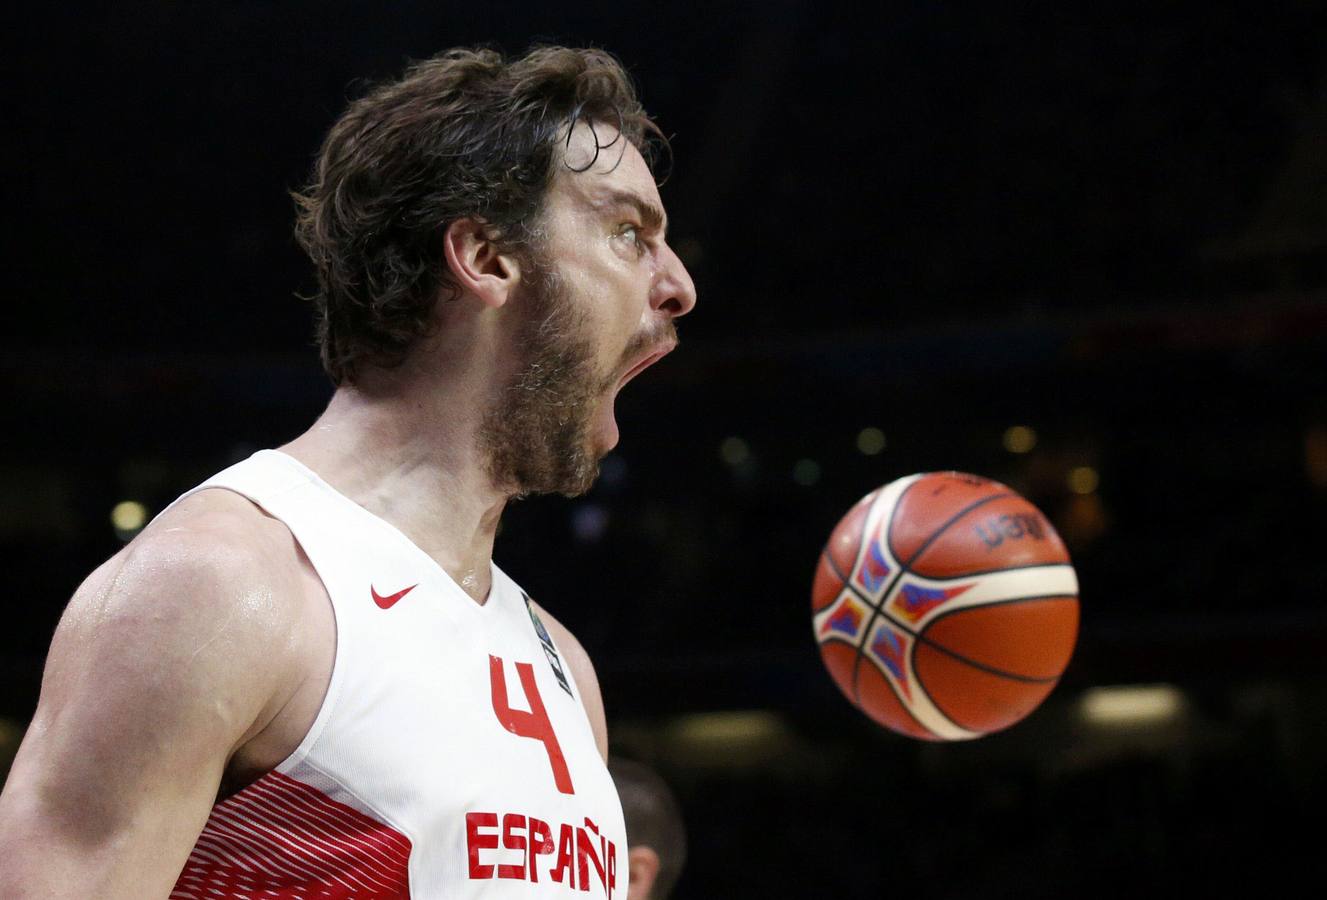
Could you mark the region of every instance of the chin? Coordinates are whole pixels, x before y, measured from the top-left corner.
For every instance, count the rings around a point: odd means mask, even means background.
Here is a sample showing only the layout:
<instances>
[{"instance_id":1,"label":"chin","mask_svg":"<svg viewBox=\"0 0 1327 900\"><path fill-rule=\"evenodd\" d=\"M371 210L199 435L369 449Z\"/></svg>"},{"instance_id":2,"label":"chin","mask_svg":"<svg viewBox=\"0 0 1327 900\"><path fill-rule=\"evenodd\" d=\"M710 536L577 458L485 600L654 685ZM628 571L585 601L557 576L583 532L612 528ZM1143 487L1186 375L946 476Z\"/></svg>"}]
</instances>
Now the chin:
<instances>
[{"instance_id":1,"label":"chin","mask_svg":"<svg viewBox=\"0 0 1327 900\"><path fill-rule=\"evenodd\" d=\"M551 426L536 438L538 425L530 425L524 430L507 427L494 443L494 453L490 461L491 471L498 476L494 483L507 484L515 497L544 494L557 494L571 498L586 494L597 480L601 461L619 441L615 422L605 423L594 415L584 415ZM505 424L509 427L513 419L508 419Z\"/></svg>"},{"instance_id":2,"label":"chin","mask_svg":"<svg viewBox=\"0 0 1327 900\"><path fill-rule=\"evenodd\" d=\"M587 455L594 460L596 465L615 449L619 442L619 436L615 431L612 434L599 436L594 439L589 450Z\"/></svg>"},{"instance_id":3,"label":"chin","mask_svg":"<svg viewBox=\"0 0 1327 900\"><path fill-rule=\"evenodd\" d=\"M534 493L557 494L570 498L582 496L592 488L599 475L601 461L611 448L601 450L597 436L587 436L580 441L566 447L550 460L546 469L547 479Z\"/></svg>"},{"instance_id":4,"label":"chin","mask_svg":"<svg viewBox=\"0 0 1327 900\"><path fill-rule=\"evenodd\" d=\"M600 469L599 461L602 457L586 458L583 465L577 467L579 471L565 479L564 483L555 491L549 493L558 493L567 498L575 498L585 495L594 485L598 478Z\"/></svg>"}]
</instances>

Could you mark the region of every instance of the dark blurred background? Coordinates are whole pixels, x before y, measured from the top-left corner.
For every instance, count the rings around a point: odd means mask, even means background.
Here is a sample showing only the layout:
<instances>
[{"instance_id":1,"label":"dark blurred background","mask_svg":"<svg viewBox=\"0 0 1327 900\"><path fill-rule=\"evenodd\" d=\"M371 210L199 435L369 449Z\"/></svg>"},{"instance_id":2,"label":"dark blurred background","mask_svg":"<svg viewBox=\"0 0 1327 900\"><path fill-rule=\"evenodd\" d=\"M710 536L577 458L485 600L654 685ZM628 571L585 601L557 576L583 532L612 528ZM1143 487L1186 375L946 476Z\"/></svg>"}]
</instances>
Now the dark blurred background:
<instances>
[{"instance_id":1,"label":"dark blurred background","mask_svg":"<svg viewBox=\"0 0 1327 900\"><path fill-rule=\"evenodd\" d=\"M873 9L807 0L711 4L139 3L24 5L7 16L4 73L5 314L0 352L0 558L10 599L0 639L0 772L4 771L36 703L44 652L62 607L81 579L174 496L230 462L300 433L328 399L303 302L312 278L291 237L292 203L326 128L362 86L448 46L484 42L518 53L537 40L604 46L621 57L672 140L675 161L663 190L676 246L700 288L678 352L632 385L617 405L624 438L589 497L531 500L511 507L495 554L499 563L578 634L599 667L616 752L654 765L679 792L693 845L678 897L1015 897L1231 895L1282 877L1327 875L1312 829L1327 795L1327 9L1321 3L891 3ZM810 629L808 590L823 541L852 502L879 484L915 471L960 469L1005 480L1043 508L1071 546L1082 586L1082 632L1074 659L1052 697L1024 723L973 743L926 745L881 730L843 700L822 667Z\"/></svg>"}]
</instances>

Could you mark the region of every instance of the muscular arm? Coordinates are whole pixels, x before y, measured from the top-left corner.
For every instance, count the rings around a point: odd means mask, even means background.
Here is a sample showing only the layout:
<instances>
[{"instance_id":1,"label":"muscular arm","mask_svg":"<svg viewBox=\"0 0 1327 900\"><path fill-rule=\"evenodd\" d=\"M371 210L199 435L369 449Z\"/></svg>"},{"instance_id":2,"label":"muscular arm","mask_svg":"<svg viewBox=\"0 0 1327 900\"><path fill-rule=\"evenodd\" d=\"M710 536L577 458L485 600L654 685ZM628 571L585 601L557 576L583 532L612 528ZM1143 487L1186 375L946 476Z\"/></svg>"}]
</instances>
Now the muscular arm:
<instances>
[{"instance_id":1,"label":"muscular arm","mask_svg":"<svg viewBox=\"0 0 1327 900\"><path fill-rule=\"evenodd\" d=\"M587 653L573 634L535 602L535 609L548 630L556 646L560 651L575 681L592 728L597 748L606 762L608 757L608 746L606 717L600 688L593 665Z\"/></svg>"},{"instance_id":2,"label":"muscular arm","mask_svg":"<svg viewBox=\"0 0 1327 900\"><path fill-rule=\"evenodd\" d=\"M274 553L257 542L264 533L249 516L213 511L187 518L181 527L154 527L91 576L73 597L58 627L47 660L39 705L0 798L0 893L5 898L53 897L166 898L207 818L229 756L268 722L286 695L292 610Z\"/></svg>"}]
</instances>

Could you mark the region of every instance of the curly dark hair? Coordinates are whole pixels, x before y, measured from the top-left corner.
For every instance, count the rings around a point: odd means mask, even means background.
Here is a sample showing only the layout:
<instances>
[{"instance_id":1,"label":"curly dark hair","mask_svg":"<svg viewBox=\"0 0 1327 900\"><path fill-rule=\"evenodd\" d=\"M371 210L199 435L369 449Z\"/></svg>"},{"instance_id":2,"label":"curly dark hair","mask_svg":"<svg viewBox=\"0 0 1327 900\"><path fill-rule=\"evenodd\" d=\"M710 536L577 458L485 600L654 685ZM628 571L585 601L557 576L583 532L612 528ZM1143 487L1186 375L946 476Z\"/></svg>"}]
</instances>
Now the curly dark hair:
<instances>
[{"instance_id":1,"label":"curly dark hair","mask_svg":"<svg viewBox=\"0 0 1327 900\"><path fill-rule=\"evenodd\" d=\"M298 209L296 237L316 268L319 288L314 298L322 363L335 384L354 383L366 365L388 368L400 365L420 338L429 335L436 301L456 297L458 288L443 256L443 235L451 222L465 217L482 221L507 252L525 252L536 246L538 224L546 194L559 165L566 165L558 149L578 121L612 125L652 163L655 146L667 144L663 134L642 108L629 75L615 58L603 50L542 46L513 61L485 47L453 49L410 66L400 80L378 86L352 104L333 125L320 151L309 186L294 195ZM596 141L602 151L613 144Z\"/></svg>"}]
</instances>

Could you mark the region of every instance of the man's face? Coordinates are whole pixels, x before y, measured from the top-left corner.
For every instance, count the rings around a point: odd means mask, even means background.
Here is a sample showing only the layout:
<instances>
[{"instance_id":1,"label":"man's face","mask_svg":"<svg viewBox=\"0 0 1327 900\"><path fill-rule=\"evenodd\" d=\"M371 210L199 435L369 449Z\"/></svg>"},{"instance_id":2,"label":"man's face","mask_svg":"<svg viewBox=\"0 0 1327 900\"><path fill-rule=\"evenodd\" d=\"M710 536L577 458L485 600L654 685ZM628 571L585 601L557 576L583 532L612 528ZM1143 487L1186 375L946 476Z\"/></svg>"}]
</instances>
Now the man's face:
<instances>
[{"instance_id":1,"label":"man's face","mask_svg":"<svg viewBox=\"0 0 1327 900\"><path fill-rule=\"evenodd\" d=\"M695 288L683 265L665 241L665 220L655 181L639 152L611 126L579 124L573 132L564 160L545 201L541 245L525 262L522 287L514 302L523 304L516 342L524 363L485 420L483 434L494 482L522 493L562 493L572 497L588 490L597 475L599 460L618 443L614 399L625 383L676 345L673 320L694 306Z\"/></svg>"}]
</instances>

